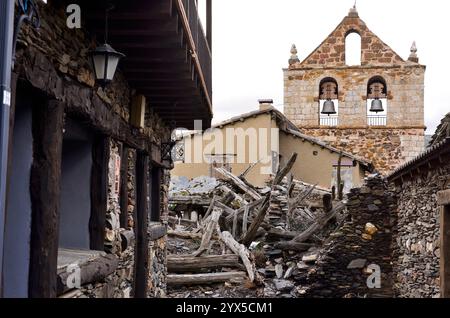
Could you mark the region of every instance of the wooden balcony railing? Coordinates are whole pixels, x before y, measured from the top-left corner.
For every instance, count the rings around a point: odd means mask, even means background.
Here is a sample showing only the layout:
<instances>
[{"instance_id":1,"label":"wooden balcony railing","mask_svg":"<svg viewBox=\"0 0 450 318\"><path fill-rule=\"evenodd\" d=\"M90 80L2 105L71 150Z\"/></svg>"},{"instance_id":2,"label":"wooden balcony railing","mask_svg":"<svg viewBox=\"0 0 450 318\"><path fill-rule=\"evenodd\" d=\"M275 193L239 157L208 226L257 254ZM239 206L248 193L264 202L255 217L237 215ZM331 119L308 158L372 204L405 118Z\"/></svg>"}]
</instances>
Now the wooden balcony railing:
<instances>
[{"instance_id":1,"label":"wooden balcony railing","mask_svg":"<svg viewBox=\"0 0 450 318\"><path fill-rule=\"evenodd\" d=\"M182 17L182 22L189 40L189 45L195 61L195 67L198 71L200 80L204 88L204 92L211 107L212 95L212 54L202 25L199 17L197 4L197 0L176 0L177 6L180 12L180 16Z\"/></svg>"}]
</instances>

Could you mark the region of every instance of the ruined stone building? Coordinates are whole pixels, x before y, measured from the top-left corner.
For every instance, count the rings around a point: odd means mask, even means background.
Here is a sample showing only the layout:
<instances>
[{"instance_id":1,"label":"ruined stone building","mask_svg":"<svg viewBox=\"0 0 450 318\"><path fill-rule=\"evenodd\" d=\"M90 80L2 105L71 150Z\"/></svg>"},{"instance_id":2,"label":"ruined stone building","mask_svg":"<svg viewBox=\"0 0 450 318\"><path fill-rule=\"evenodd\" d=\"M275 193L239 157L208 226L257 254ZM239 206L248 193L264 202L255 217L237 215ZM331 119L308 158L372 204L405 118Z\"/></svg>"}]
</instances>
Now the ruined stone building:
<instances>
[{"instance_id":1,"label":"ruined stone building","mask_svg":"<svg viewBox=\"0 0 450 318\"><path fill-rule=\"evenodd\" d=\"M26 8L16 4L16 17L33 13L40 23L24 23L18 36L12 82L10 146L8 172L8 189L5 228L2 292L3 297L164 297L166 286L166 225L169 173L173 166L170 156L172 130L177 127L193 128L194 120L201 119L207 129L211 123L212 108L210 36L204 34L195 0L146 0L112 1L114 9L106 8L104 1L64 0L44 1L34 0ZM105 41L124 55L115 74L103 69L112 82L102 86L89 55ZM75 4L81 7L81 28L69 28L67 6ZM105 36L105 13L109 10L108 37Z\"/></svg>"},{"instance_id":2,"label":"ruined stone building","mask_svg":"<svg viewBox=\"0 0 450 318\"><path fill-rule=\"evenodd\" d=\"M393 251L395 282L394 289L397 295L405 297L450 297L450 145L449 114L442 121L432 138L431 145L427 150L417 157L398 168L387 177L397 199L397 208L391 213L396 219L394 230Z\"/></svg>"},{"instance_id":3,"label":"ruined stone building","mask_svg":"<svg viewBox=\"0 0 450 318\"><path fill-rule=\"evenodd\" d=\"M297 58L297 48L293 46L288 69L284 69L285 114L303 133L319 138L335 147L357 155L373 163L376 169L385 174L417 155L424 149L424 84L425 66L419 63L416 47L414 43L408 60L403 59L371 31L360 18L355 7L349 13L337 27L308 57L301 61ZM355 41L360 48L360 53L355 61L350 60L349 44Z\"/></svg>"},{"instance_id":4,"label":"ruined stone building","mask_svg":"<svg viewBox=\"0 0 450 318\"><path fill-rule=\"evenodd\" d=\"M347 207L350 215L343 225L331 237L324 246L316 268L306 281L311 287L305 297L389 297L412 298L450 298L450 134L447 115L432 138L432 146L422 153L399 167L384 178L379 175L370 176L362 187L353 189L348 196ZM374 271L378 272L378 286L368 284Z\"/></svg>"}]
</instances>

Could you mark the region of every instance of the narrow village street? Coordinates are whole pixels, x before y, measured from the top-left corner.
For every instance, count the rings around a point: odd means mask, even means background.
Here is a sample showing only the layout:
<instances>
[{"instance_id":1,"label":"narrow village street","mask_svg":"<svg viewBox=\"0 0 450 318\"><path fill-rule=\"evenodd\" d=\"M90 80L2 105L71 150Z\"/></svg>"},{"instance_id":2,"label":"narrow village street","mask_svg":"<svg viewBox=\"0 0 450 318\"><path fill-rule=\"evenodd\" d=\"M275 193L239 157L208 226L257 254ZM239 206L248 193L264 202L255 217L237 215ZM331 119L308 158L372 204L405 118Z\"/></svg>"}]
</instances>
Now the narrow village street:
<instances>
[{"instance_id":1,"label":"narrow village street","mask_svg":"<svg viewBox=\"0 0 450 318\"><path fill-rule=\"evenodd\" d=\"M0 299L114 299L123 298L156 299L158 304L189 305L199 298L207 307L208 299L225 299L221 305L254 303L257 312L272 311L272 300L343 299L450 298L450 119L445 58L450 42L434 41L428 33L446 29L446 3L435 7L422 3L380 0L376 3L352 1L172 0L0 0Z\"/></svg>"}]
</instances>

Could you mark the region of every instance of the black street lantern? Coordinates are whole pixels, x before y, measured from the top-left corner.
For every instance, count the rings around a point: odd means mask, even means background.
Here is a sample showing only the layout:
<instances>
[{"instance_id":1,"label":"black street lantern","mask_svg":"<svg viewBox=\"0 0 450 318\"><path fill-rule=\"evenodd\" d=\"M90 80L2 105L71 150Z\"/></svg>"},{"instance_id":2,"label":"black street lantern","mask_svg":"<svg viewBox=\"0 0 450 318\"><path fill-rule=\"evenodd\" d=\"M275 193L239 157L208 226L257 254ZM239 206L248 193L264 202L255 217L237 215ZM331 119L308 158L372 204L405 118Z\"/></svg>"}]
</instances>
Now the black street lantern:
<instances>
[{"instance_id":1,"label":"black street lantern","mask_svg":"<svg viewBox=\"0 0 450 318\"><path fill-rule=\"evenodd\" d=\"M104 44L98 47L90 53L91 55L94 68L96 76L97 82L104 87L112 81L114 77L119 62L121 58L125 57L125 55L115 50L108 44L108 17L109 11L113 10L115 6L111 6L106 9L105 16L105 33Z\"/></svg>"},{"instance_id":2,"label":"black street lantern","mask_svg":"<svg viewBox=\"0 0 450 318\"><path fill-rule=\"evenodd\" d=\"M98 47L91 53L92 59L97 81L104 87L113 80L119 62L121 58L125 57L125 55L114 50L110 45L105 43L104 45Z\"/></svg>"}]
</instances>

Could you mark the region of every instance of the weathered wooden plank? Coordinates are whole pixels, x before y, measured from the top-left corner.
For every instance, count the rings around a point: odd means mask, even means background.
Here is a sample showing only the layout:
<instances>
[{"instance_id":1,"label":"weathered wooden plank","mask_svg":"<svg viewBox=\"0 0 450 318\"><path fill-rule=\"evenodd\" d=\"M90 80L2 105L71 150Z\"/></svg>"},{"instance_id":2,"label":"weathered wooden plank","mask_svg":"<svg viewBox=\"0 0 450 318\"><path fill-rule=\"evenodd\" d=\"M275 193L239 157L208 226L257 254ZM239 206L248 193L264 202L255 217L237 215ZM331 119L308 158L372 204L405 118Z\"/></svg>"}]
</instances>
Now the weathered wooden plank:
<instances>
[{"instance_id":1,"label":"weathered wooden plank","mask_svg":"<svg viewBox=\"0 0 450 318\"><path fill-rule=\"evenodd\" d=\"M291 241L288 241L284 242L280 242L275 244L274 246L277 250L278 249L289 251L303 252L308 250L315 245L311 244L301 243L299 243Z\"/></svg>"},{"instance_id":2,"label":"weathered wooden plank","mask_svg":"<svg viewBox=\"0 0 450 318\"><path fill-rule=\"evenodd\" d=\"M240 257L247 271L248 276L250 281L254 282L257 277L257 275L255 263L250 260L250 253L244 245L238 243L233 237L231 233L226 231L221 233L220 237L227 247Z\"/></svg>"},{"instance_id":3,"label":"weathered wooden plank","mask_svg":"<svg viewBox=\"0 0 450 318\"><path fill-rule=\"evenodd\" d=\"M345 209L345 205L341 202L339 202L331 211L322 217L318 219L304 231L294 238L293 241L298 243L302 243L306 241L314 234L318 231L325 227L331 219L333 219L337 214L341 212Z\"/></svg>"},{"instance_id":4,"label":"weathered wooden plank","mask_svg":"<svg viewBox=\"0 0 450 318\"><path fill-rule=\"evenodd\" d=\"M185 239L202 239L202 234L185 231L180 231L168 230L167 233L170 237L175 237Z\"/></svg>"},{"instance_id":5,"label":"weathered wooden plank","mask_svg":"<svg viewBox=\"0 0 450 318\"><path fill-rule=\"evenodd\" d=\"M241 180L229 172L222 168L215 168L215 172L216 171L224 177L227 181L231 182L236 186L249 195L254 199L257 200L261 199L261 194L260 196L258 192L247 185Z\"/></svg>"},{"instance_id":6,"label":"weathered wooden plank","mask_svg":"<svg viewBox=\"0 0 450 318\"><path fill-rule=\"evenodd\" d=\"M201 285L210 284L223 283L232 280L239 280L244 281L247 277L247 273L240 271L235 272L222 272L218 273L196 274L182 274L184 275L177 274L169 274L167 277L167 283L169 286L192 285Z\"/></svg>"},{"instance_id":7,"label":"weathered wooden plank","mask_svg":"<svg viewBox=\"0 0 450 318\"><path fill-rule=\"evenodd\" d=\"M161 214L161 191L162 173L162 169L156 166L151 169L151 203L150 220L154 222L159 222Z\"/></svg>"},{"instance_id":8,"label":"weathered wooden plank","mask_svg":"<svg viewBox=\"0 0 450 318\"><path fill-rule=\"evenodd\" d=\"M259 210L257 216L253 220L246 234L245 232L241 241L244 245L249 246L255 237L259 228L264 220L270 206L271 192L270 192L266 196ZM293 166L296 160L298 155L297 153L293 153L293 154L288 162L285 167L284 167L278 171L272 182L272 188L282 182L285 176L289 173Z\"/></svg>"},{"instance_id":9,"label":"weathered wooden plank","mask_svg":"<svg viewBox=\"0 0 450 318\"><path fill-rule=\"evenodd\" d=\"M148 204L147 200L148 188L148 181L149 161L147 156L143 152L138 152L136 164L136 200L137 205L136 210L136 226L137 232L136 244L137 246L136 255L135 296L137 298L147 298L148 275L149 271L148 265L148 237L147 233L148 223Z\"/></svg>"},{"instance_id":10,"label":"weathered wooden plank","mask_svg":"<svg viewBox=\"0 0 450 318\"><path fill-rule=\"evenodd\" d=\"M440 288L442 298L450 298L450 206L448 205L441 208L440 232L441 237L440 239L441 243L440 262L440 278L441 290Z\"/></svg>"},{"instance_id":11,"label":"weathered wooden plank","mask_svg":"<svg viewBox=\"0 0 450 318\"><path fill-rule=\"evenodd\" d=\"M91 250L99 250L103 251L105 247L104 243L107 205L108 183L108 167L110 155L109 147L110 143L110 138L103 136L97 136L93 144L91 182L91 214L89 222L90 246Z\"/></svg>"},{"instance_id":12,"label":"weathered wooden plank","mask_svg":"<svg viewBox=\"0 0 450 318\"><path fill-rule=\"evenodd\" d=\"M57 290L56 272L57 266L59 217L60 209L60 195L62 148L64 119L64 104L53 100L33 108L33 122L32 126L33 140L33 161L30 180L30 189L32 208L32 214L30 248L29 293L29 297L40 298L56 298Z\"/></svg>"},{"instance_id":13,"label":"weathered wooden plank","mask_svg":"<svg viewBox=\"0 0 450 318\"><path fill-rule=\"evenodd\" d=\"M118 258L114 255L109 254L105 255L102 255L97 258L84 263L78 264L80 276L80 280L81 286L94 282L97 282L102 280L113 273L117 269L118 263ZM60 270L57 276L57 282L58 286L57 291L59 296L60 295L72 289L72 288L68 286L68 281L73 272L69 270Z\"/></svg>"},{"instance_id":14,"label":"weathered wooden plank","mask_svg":"<svg viewBox=\"0 0 450 318\"><path fill-rule=\"evenodd\" d=\"M437 201L438 205L450 205L450 189L448 190L439 191L437 194Z\"/></svg>"},{"instance_id":15,"label":"weathered wooden plank","mask_svg":"<svg viewBox=\"0 0 450 318\"><path fill-rule=\"evenodd\" d=\"M194 205L207 206L211 205L211 200L210 198L206 198L199 196L174 196L169 198L169 203L172 204Z\"/></svg>"},{"instance_id":16,"label":"weathered wooden plank","mask_svg":"<svg viewBox=\"0 0 450 318\"><path fill-rule=\"evenodd\" d=\"M172 255L168 257L167 262L168 269L169 273L199 273L212 270L219 269L226 267L233 268L237 268L241 267L239 260L237 255L231 254L227 255L212 255L200 257L183 257Z\"/></svg>"}]
</instances>

